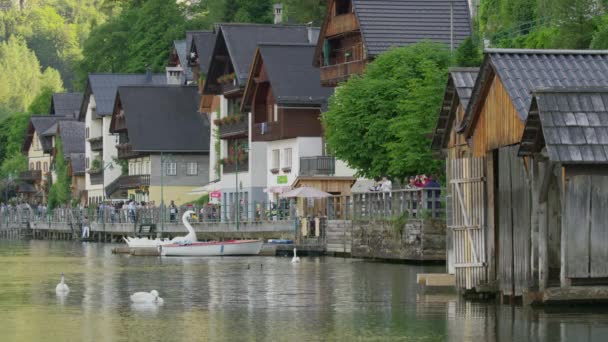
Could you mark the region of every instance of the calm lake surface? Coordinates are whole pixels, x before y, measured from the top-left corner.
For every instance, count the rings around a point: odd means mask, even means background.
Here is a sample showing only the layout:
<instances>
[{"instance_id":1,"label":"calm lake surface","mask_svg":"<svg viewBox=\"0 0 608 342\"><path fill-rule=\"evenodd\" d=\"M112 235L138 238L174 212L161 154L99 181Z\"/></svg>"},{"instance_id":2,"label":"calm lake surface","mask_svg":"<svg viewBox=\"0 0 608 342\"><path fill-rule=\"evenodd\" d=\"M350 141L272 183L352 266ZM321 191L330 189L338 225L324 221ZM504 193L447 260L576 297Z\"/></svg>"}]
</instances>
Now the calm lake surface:
<instances>
[{"instance_id":1,"label":"calm lake surface","mask_svg":"<svg viewBox=\"0 0 608 342\"><path fill-rule=\"evenodd\" d=\"M608 341L608 309L596 308L543 310L463 301L455 295L419 293L415 282L417 273L442 272L444 268L378 263L351 259L303 257L300 264L292 265L289 258L254 257L246 258L175 258L135 257L111 254L111 245L48 241L14 242L0 241L0 341L197 341L218 340L235 341L388 340L423 341ZM157 289L166 303L162 306L132 306L129 300L130 293ZM58 298L53 291L62 271L71 290L67 298Z\"/></svg>"}]
</instances>

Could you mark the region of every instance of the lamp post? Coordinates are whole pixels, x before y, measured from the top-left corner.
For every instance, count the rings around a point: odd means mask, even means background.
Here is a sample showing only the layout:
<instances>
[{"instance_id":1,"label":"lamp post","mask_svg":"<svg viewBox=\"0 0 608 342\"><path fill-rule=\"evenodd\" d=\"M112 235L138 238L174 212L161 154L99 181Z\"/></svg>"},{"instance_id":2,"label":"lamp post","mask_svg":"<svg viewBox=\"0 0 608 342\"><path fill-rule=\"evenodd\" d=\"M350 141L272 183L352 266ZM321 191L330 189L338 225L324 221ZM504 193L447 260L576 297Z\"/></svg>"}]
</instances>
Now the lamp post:
<instances>
[{"instance_id":1,"label":"lamp post","mask_svg":"<svg viewBox=\"0 0 608 342\"><path fill-rule=\"evenodd\" d=\"M237 139L235 149L236 157L235 166L236 200L236 230L239 231L240 227L240 201L239 197L240 191L238 177L239 155L239 142ZM248 148L244 146L243 151L244 153L248 153Z\"/></svg>"},{"instance_id":2,"label":"lamp post","mask_svg":"<svg viewBox=\"0 0 608 342\"><path fill-rule=\"evenodd\" d=\"M164 174L166 169L165 164L170 160L170 156L165 155L162 151L160 154L161 164L161 172L160 176L161 190L161 199L160 203L161 213L161 229L159 233L157 234L159 238L161 237L163 232L164 232L164 228L166 213L164 202Z\"/></svg>"}]
</instances>

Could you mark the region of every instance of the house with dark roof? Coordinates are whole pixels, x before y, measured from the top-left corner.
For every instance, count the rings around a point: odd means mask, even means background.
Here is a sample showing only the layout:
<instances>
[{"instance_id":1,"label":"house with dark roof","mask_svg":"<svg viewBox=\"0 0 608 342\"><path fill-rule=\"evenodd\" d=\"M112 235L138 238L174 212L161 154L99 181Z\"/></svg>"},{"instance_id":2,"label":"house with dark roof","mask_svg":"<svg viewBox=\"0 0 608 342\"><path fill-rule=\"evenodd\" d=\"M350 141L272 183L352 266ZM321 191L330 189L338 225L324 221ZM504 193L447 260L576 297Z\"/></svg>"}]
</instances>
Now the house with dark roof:
<instances>
[{"instance_id":1,"label":"house with dark roof","mask_svg":"<svg viewBox=\"0 0 608 342\"><path fill-rule=\"evenodd\" d=\"M75 92L71 93L54 93L51 100L51 107L49 113L52 115L65 116L74 118L78 117L79 111L82 103L83 97L83 93L79 92Z\"/></svg>"},{"instance_id":2,"label":"house with dark roof","mask_svg":"<svg viewBox=\"0 0 608 342\"><path fill-rule=\"evenodd\" d=\"M56 137L60 136L63 142L63 153L67 160L72 153L84 153L85 144L84 141L84 123L78 122L73 118L69 117L54 115L37 115L31 117L23 145L21 150L28 156L28 171L24 172L20 175L20 180L30 186L21 186L19 187L26 200L33 202L46 202L49 188L51 183L56 176L52 172L56 154L55 148L56 146Z\"/></svg>"},{"instance_id":3,"label":"house with dark roof","mask_svg":"<svg viewBox=\"0 0 608 342\"><path fill-rule=\"evenodd\" d=\"M452 124L452 132L461 135L460 142L466 142L469 153L464 156L448 155L447 164L452 213L448 225L453 234L454 263L457 286L464 290L483 290L487 284L496 284L496 290L504 296L523 297L540 302L605 299L602 295L585 289L589 285L607 285L608 272L605 248L608 232L603 208L608 181L608 132L605 127L608 122L608 51L489 49L486 53L462 120ZM440 149L446 124L440 122L435 134Z\"/></svg>"},{"instance_id":4,"label":"house with dark roof","mask_svg":"<svg viewBox=\"0 0 608 342\"><path fill-rule=\"evenodd\" d=\"M159 85L166 84L166 75L147 73L141 74L103 74L95 73L88 76L83 99L79 114L79 120L85 123L85 166L87 170L86 181L86 187L89 205L99 203L105 198L104 188L118 178L121 174L120 168L115 165L114 160L117 156L116 143L116 138L109 130L116 94L118 87L128 85Z\"/></svg>"},{"instance_id":5,"label":"house with dark roof","mask_svg":"<svg viewBox=\"0 0 608 342\"><path fill-rule=\"evenodd\" d=\"M186 40L175 40L173 43L173 48L169 56L166 67L165 66L166 74L167 84L171 84L184 85L192 79L192 72L187 62Z\"/></svg>"},{"instance_id":6,"label":"house with dark roof","mask_svg":"<svg viewBox=\"0 0 608 342\"><path fill-rule=\"evenodd\" d=\"M366 64L374 58L392 47L405 46L423 41L442 43L447 47L454 49L471 34L471 19L467 0L329 0L326 5L327 11L318 41L313 61L314 65L321 69L321 85L333 87L351 75L362 73Z\"/></svg>"},{"instance_id":7,"label":"house with dark roof","mask_svg":"<svg viewBox=\"0 0 608 342\"><path fill-rule=\"evenodd\" d=\"M212 152L212 165L217 165L222 158L229 158L229 146L239 146L233 153L240 155L255 156L255 160L247 157L245 163L239 164L238 181L247 197L245 201L249 203L265 201L268 197L265 192L267 176L266 141L252 141L249 129L252 117L249 113L241 114L241 99L248 81L252 63L258 44L267 43L309 44L316 39L318 30L304 25L232 24L218 24L215 29L216 37L203 88L203 99L207 96L215 96L219 98L219 109L211 122L211 131L215 132L217 119L223 121L221 136L221 150ZM227 202L229 198L237 199L235 195L237 187L235 167L217 167L218 173L215 178L221 178L221 186L224 196L222 200ZM250 209L251 216L256 211ZM217 152L221 152L218 159Z\"/></svg>"},{"instance_id":8,"label":"house with dark roof","mask_svg":"<svg viewBox=\"0 0 608 342\"><path fill-rule=\"evenodd\" d=\"M188 64L192 71L192 78L196 83L202 76L206 75L216 39L216 35L214 31L201 30L197 31L186 31L186 59Z\"/></svg>"},{"instance_id":9,"label":"house with dark roof","mask_svg":"<svg viewBox=\"0 0 608 342\"><path fill-rule=\"evenodd\" d=\"M279 202L279 194L292 188L296 183L302 186L323 181L323 188L334 193L346 195L354 182L354 171L347 168L333 157L324 154L323 141L323 131L320 119L321 109L333 92L331 88L321 87L319 80L319 71L311 65L310 60L314 52L314 45L304 44L260 43L255 53L242 100L241 113L251 113L250 133L252 142L267 142L266 155L267 200L275 203ZM224 173L233 167L236 150L233 139L227 139L229 155L222 159ZM220 136L233 136L232 121L230 116L218 122ZM238 121L245 122L243 116Z\"/></svg>"},{"instance_id":10,"label":"house with dark roof","mask_svg":"<svg viewBox=\"0 0 608 342\"><path fill-rule=\"evenodd\" d=\"M123 175L105 187L107 197L113 196L117 193L126 193L128 197L137 201L153 201L159 205L163 199L166 204L173 200L178 205L194 199L188 194L192 189L209 183L209 162L210 128L207 116L197 113L199 97L196 86L156 85L145 85L141 86L123 86L118 89L110 125L110 132L118 136L116 147L118 151L117 158L128 161L128 175Z\"/></svg>"}]
</instances>

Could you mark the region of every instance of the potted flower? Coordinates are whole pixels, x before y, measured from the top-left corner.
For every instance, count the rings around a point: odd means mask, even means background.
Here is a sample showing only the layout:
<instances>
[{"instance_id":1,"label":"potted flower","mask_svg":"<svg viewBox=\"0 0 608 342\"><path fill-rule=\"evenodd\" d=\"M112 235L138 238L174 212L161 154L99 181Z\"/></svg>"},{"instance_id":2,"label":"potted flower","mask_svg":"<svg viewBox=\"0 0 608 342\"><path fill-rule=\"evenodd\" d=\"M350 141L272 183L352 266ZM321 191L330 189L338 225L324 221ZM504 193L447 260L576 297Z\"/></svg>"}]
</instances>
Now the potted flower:
<instances>
[{"instance_id":1,"label":"potted flower","mask_svg":"<svg viewBox=\"0 0 608 342\"><path fill-rule=\"evenodd\" d=\"M222 120L220 119L214 119L213 121L214 125L219 126L223 125L222 124Z\"/></svg>"}]
</instances>

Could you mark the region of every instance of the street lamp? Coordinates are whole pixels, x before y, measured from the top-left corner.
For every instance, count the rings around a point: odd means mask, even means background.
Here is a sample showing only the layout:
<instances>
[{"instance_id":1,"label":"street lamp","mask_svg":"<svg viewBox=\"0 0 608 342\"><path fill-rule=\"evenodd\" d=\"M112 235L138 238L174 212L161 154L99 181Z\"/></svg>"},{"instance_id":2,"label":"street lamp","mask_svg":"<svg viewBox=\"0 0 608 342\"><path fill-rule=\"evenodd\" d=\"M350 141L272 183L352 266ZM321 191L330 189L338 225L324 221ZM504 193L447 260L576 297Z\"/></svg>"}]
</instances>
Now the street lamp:
<instances>
[{"instance_id":1,"label":"street lamp","mask_svg":"<svg viewBox=\"0 0 608 342\"><path fill-rule=\"evenodd\" d=\"M160 153L161 163L161 173L160 177L161 185L161 199L160 203L161 217L161 229L159 233L157 234L159 238L161 237L164 230L165 217L166 213L164 202L164 174L166 169L165 164L169 161L171 160L170 155L166 155L162 152Z\"/></svg>"},{"instance_id":2,"label":"street lamp","mask_svg":"<svg viewBox=\"0 0 608 342\"><path fill-rule=\"evenodd\" d=\"M236 196L236 230L239 231L240 225L240 202L239 198L240 190L242 189L242 185L243 184L239 184L238 177L239 155L239 142L237 139L235 149L236 156L235 167L235 174ZM248 153L248 148L246 145L243 149L243 153Z\"/></svg>"}]
</instances>

